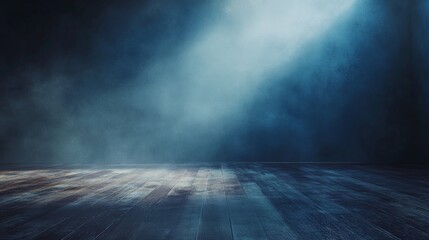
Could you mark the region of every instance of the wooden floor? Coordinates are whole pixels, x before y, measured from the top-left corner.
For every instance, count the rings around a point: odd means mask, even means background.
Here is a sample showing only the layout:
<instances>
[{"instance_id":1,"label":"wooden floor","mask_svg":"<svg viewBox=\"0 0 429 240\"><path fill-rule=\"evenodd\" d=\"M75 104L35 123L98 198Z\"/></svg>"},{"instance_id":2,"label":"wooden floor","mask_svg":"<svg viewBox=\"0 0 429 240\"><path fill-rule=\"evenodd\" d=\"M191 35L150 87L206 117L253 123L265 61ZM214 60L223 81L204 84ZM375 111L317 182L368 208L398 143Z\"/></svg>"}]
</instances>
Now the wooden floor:
<instances>
[{"instance_id":1,"label":"wooden floor","mask_svg":"<svg viewBox=\"0 0 429 240\"><path fill-rule=\"evenodd\" d=\"M193 165L122 165L100 166L94 165L76 166L39 166L3 167L0 171L0 239L163 239L217 239L221 240L238 239L429 239L429 171L419 168L401 168L352 164L219 164Z\"/></svg>"}]
</instances>

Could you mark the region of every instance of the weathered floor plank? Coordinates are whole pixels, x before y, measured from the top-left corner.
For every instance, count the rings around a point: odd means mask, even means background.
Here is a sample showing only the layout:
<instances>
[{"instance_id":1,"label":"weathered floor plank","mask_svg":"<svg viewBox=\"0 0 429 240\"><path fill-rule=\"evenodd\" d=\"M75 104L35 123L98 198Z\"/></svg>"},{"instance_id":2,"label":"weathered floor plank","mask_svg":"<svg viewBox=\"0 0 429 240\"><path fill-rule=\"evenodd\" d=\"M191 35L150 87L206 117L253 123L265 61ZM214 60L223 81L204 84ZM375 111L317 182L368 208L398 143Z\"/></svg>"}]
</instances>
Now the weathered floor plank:
<instances>
[{"instance_id":1,"label":"weathered floor plank","mask_svg":"<svg viewBox=\"0 0 429 240\"><path fill-rule=\"evenodd\" d=\"M210 168L206 166L201 166L191 186L191 195L187 196L187 200L180 217L172 228L168 235L165 239L174 240L180 240L195 239L198 233L199 222L201 217L201 211L203 206L204 200L203 195L207 191L208 179L210 175Z\"/></svg>"},{"instance_id":2,"label":"weathered floor plank","mask_svg":"<svg viewBox=\"0 0 429 240\"><path fill-rule=\"evenodd\" d=\"M174 169L169 169L172 173L165 173L157 179L152 179L152 184L155 188L148 194L118 217L113 219L110 224L106 224L104 229L98 233L94 239L145 239L140 235L144 234L145 222L152 211L157 208L163 201L176 184L176 179L179 179L184 176L186 171ZM80 234L79 237L70 239L82 239ZM93 227L88 227L88 229L92 231ZM148 231L147 234L151 234Z\"/></svg>"},{"instance_id":3,"label":"weathered floor plank","mask_svg":"<svg viewBox=\"0 0 429 240\"><path fill-rule=\"evenodd\" d=\"M201 215L197 237L198 240L227 240L232 239L232 232L229 211L226 199L221 167L219 164L213 167L212 167L208 181L207 190L204 196L204 204L202 208Z\"/></svg>"},{"instance_id":4,"label":"weathered floor plank","mask_svg":"<svg viewBox=\"0 0 429 240\"><path fill-rule=\"evenodd\" d=\"M248 198L235 173L235 171L225 164L222 164L222 171L227 200L228 208L230 213L231 225L234 240L235 239L258 239L262 240L267 239L266 234L251 204L251 200Z\"/></svg>"},{"instance_id":5,"label":"weathered floor plank","mask_svg":"<svg viewBox=\"0 0 429 240\"><path fill-rule=\"evenodd\" d=\"M0 173L0 240L19 239L169 239L182 240L189 239L259 239L263 240L300 239L429 239L429 170L424 168L353 164L308 164L210 163L212 164L164 165L100 165L2 166Z\"/></svg>"}]
</instances>

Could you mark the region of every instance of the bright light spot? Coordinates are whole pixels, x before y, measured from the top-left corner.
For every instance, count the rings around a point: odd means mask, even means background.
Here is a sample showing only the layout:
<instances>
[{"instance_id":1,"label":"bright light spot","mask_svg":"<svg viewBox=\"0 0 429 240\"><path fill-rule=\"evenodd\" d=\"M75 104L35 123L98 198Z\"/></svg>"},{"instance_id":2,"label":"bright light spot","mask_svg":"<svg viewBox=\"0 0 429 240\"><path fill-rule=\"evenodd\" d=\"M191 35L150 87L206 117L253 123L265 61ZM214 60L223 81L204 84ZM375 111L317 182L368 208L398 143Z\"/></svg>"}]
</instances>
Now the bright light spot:
<instances>
[{"instance_id":1,"label":"bright light spot","mask_svg":"<svg viewBox=\"0 0 429 240\"><path fill-rule=\"evenodd\" d=\"M269 78L274 71L281 67L282 72L287 72L288 63L292 62L302 48L322 35L341 16L353 5L354 0L252 0L241 1L227 1L223 15L217 21L209 26L175 58L161 61L155 64L147 76L160 79L171 79L151 88L140 89L138 94L142 96L141 91L152 91L157 93L156 105L163 116L170 116L172 107L181 107L180 116L176 116L179 128L185 126L198 126L203 128L219 126L219 122L224 123L238 115L243 106L254 94L261 82Z\"/></svg>"}]
</instances>

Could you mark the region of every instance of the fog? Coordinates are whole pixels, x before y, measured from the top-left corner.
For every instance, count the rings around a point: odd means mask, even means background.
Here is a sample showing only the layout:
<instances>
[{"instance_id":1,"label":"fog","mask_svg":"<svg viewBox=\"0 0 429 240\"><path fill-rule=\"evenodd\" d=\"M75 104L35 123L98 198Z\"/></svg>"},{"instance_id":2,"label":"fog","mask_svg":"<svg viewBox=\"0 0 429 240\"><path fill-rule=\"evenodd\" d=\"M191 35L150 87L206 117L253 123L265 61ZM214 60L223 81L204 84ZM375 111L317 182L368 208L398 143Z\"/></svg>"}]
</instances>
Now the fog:
<instances>
[{"instance_id":1,"label":"fog","mask_svg":"<svg viewBox=\"0 0 429 240\"><path fill-rule=\"evenodd\" d=\"M86 163L101 162L124 163L241 161L338 162L400 162L410 153L415 135L413 110L416 105L414 81L407 81L414 66L411 60L411 7L407 2L398 0L324 0L220 1L162 1L93 1L89 3L81 1L38 2L20 1L5 7L4 34L7 38L2 45L2 96L0 138L2 162L59 163Z\"/></svg>"}]
</instances>

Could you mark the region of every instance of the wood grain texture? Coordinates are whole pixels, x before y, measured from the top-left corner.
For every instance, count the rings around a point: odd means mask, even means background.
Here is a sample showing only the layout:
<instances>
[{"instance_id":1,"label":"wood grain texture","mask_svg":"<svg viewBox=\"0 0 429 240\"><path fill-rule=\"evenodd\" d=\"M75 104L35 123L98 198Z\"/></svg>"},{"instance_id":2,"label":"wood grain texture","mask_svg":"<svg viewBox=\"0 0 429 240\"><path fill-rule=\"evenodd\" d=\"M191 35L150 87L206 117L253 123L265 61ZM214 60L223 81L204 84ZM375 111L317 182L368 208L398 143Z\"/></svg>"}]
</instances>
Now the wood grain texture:
<instances>
[{"instance_id":1,"label":"wood grain texture","mask_svg":"<svg viewBox=\"0 0 429 240\"><path fill-rule=\"evenodd\" d=\"M0 167L0 239L175 239L225 240L230 239L310 239L429 239L429 169L414 167L376 166L360 164L308 164L215 163L211 164L173 165L84 165L18 166Z\"/></svg>"}]
</instances>

